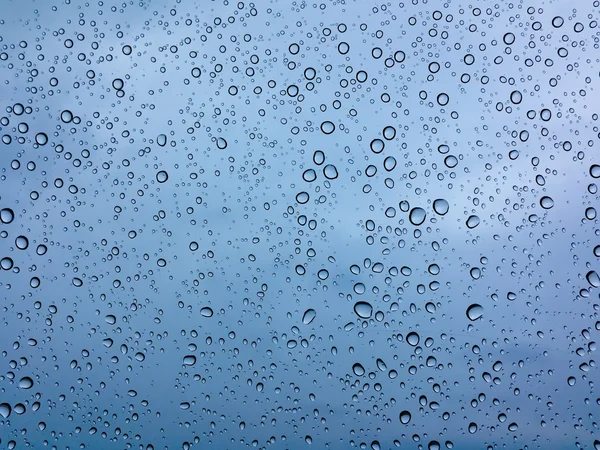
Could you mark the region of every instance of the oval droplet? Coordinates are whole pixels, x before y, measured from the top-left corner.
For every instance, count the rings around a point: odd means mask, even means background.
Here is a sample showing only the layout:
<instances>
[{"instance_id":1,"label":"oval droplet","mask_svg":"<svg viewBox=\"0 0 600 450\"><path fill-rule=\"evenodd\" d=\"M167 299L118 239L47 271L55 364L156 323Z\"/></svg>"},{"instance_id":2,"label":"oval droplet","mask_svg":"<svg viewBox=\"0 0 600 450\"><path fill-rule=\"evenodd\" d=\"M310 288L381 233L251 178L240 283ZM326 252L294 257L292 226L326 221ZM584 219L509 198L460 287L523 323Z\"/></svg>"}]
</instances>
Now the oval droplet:
<instances>
[{"instance_id":1,"label":"oval droplet","mask_svg":"<svg viewBox=\"0 0 600 450\"><path fill-rule=\"evenodd\" d=\"M436 213L440 215L446 215L449 210L449 203L444 199L435 199L433 203L433 208Z\"/></svg>"},{"instance_id":2,"label":"oval droplet","mask_svg":"<svg viewBox=\"0 0 600 450\"><path fill-rule=\"evenodd\" d=\"M214 313L213 312L212 308L208 307L204 307L200 310L200 314L204 317L208 318L212 317Z\"/></svg>"},{"instance_id":3,"label":"oval droplet","mask_svg":"<svg viewBox=\"0 0 600 450\"><path fill-rule=\"evenodd\" d=\"M469 320L474 321L478 320L479 319L483 316L483 308L481 305L477 304L472 304L466 309L466 314Z\"/></svg>"},{"instance_id":4,"label":"oval droplet","mask_svg":"<svg viewBox=\"0 0 600 450\"><path fill-rule=\"evenodd\" d=\"M410 422L412 417L410 412L406 410L403 410L399 415L399 419L401 423L405 425L409 423Z\"/></svg>"},{"instance_id":5,"label":"oval droplet","mask_svg":"<svg viewBox=\"0 0 600 450\"><path fill-rule=\"evenodd\" d=\"M357 302L354 306L354 311L356 315L363 319L367 319L371 317L373 309L372 305L368 302L360 301L361 302Z\"/></svg>"},{"instance_id":6,"label":"oval droplet","mask_svg":"<svg viewBox=\"0 0 600 450\"><path fill-rule=\"evenodd\" d=\"M305 311L303 315L302 320L303 324L308 325L314 320L316 316L316 312L314 309L310 308Z\"/></svg>"},{"instance_id":7,"label":"oval droplet","mask_svg":"<svg viewBox=\"0 0 600 450\"><path fill-rule=\"evenodd\" d=\"M412 224L416 226L423 224L426 218L426 213L424 209L419 207L415 207L410 211L409 215L409 219Z\"/></svg>"}]
</instances>

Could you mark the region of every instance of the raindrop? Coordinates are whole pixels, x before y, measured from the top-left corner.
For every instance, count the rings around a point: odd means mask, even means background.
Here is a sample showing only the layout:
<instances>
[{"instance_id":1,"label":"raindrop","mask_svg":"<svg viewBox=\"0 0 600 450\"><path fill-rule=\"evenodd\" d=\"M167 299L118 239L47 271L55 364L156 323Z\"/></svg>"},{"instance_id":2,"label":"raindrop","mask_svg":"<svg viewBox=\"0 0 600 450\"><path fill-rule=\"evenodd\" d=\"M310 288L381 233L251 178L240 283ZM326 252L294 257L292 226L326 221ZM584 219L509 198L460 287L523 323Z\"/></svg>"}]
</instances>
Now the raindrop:
<instances>
[{"instance_id":1,"label":"raindrop","mask_svg":"<svg viewBox=\"0 0 600 450\"><path fill-rule=\"evenodd\" d=\"M403 410L399 415L399 419L401 423L405 425L409 423L411 420L412 416L410 412L406 410Z\"/></svg>"},{"instance_id":2,"label":"raindrop","mask_svg":"<svg viewBox=\"0 0 600 450\"><path fill-rule=\"evenodd\" d=\"M384 141L378 138L371 141L370 146L371 151L377 154L381 153L384 149L385 145Z\"/></svg>"},{"instance_id":3,"label":"raindrop","mask_svg":"<svg viewBox=\"0 0 600 450\"><path fill-rule=\"evenodd\" d=\"M314 320L316 316L316 312L314 309L310 308L305 311L302 318L302 321L304 325L308 325Z\"/></svg>"},{"instance_id":4,"label":"raindrop","mask_svg":"<svg viewBox=\"0 0 600 450\"><path fill-rule=\"evenodd\" d=\"M167 181L168 179L168 174L166 171L162 170L156 173L156 179L158 183L163 183Z\"/></svg>"},{"instance_id":5,"label":"raindrop","mask_svg":"<svg viewBox=\"0 0 600 450\"><path fill-rule=\"evenodd\" d=\"M412 224L416 226L423 224L426 218L426 214L425 210L419 207L416 207L411 210L409 215L409 219Z\"/></svg>"},{"instance_id":6,"label":"raindrop","mask_svg":"<svg viewBox=\"0 0 600 450\"><path fill-rule=\"evenodd\" d=\"M540 204L543 209L550 209L554 206L554 202L552 198L548 196L545 196L540 199Z\"/></svg>"},{"instance_id":7,"label":"raindrop","mask_svg":"<svg viewBox=\"0 0 600 450\"><path fill-rule=\"evenodd\" d=\"M220 137L216 140L217 149L223 150L227 148L228 144L226 140L224 138Z\"/></svg>"},{"instance_id":8,"label":"raindrop","mask_svg":"<svg viewBox=\"0 0 600 450\"><path fill-rule=\"evenodd\" d=\"M396 134L396 129L392 126L386 126L383 130L383 135L386 140L392 140L395 138Z\"/></svg>"},{"instance_id":9,"label":"raindrop","mask_svg":"<svg viewBox=\"0 0 600 450\"><path fill-rule=\"evenodd\" d=\"M406 340L408 344L414 347L418 345L420 340L420 337L418 333L414 332L411 332L406 336Z\"/></svg>"},{"instance_id":10,"label":"raindrop","mask_svg":"<svg viewBox=\"0 0 600 450\"><path fill-rule=\"evenodd\" d=\"M444 199L435 199L433 203L433 208L436 213L440 215L444 215L448 213L449 209L449 203Z\"/></svg>"},{"instance_id":11,"label":"raindrop","mask_svg":"<svg viewBox=\"0 0 600 450\"><path fill-rule=\"evenodd\" d=\"M514 104L520 104L522 101L522 94L520 91L516 90L515 90L511 92L510 97L510 101Z\"/></svg>"},{"instance_id":12,"label":"raindrop","mask_svg":"<svg viewBox=\"0 0 600 450\"><path fill-rule=\"evenodd\" d=\"M312 182L316 180L317 176L316 171L313 169L307 169L303 174L302 176L305 182Z\"/></svg>"},{"instance_id":13,"label":"raindrop","mask_svg":"<svg viewBox=\"0 0 600 450\"><path fill-rule=\"evenodd\" d=\"M191 366L195 365L196 361L196 356L192 355L188 355L183 358L183 364L186 366Z\"/></svg>"},{"instance_id":14,"label":"raindrop","mask_svg":"<svg viewBox=\"0 0 600 450\"><path fill-rule=\"evenodd\" d=\"M322 121L320 128L323 133L328 135L334 132L335 130L335 125L330 121L324 121L323 123Z\"/></svg>"},{"instance_id":15,"label":"raindrop","mask_svg":"<svg viewBox=\"0 0 600 450\"><path fill-rule=\"evenodd\" d=\"M1 403L0 406L0 415L2 418L7 419L11 414L12 410L11 406L7 403Z\"/></svg>"},{"instance_id":16,"label":"raindrop","mask_svg":"<svg viewBox=\"0 0 600 450\"><path fill-rule=\"evenodd\" d=\"M323 174L324 174L326 178L332 180L337 178L338 177L338 173L337 169L334 165L330 164L327 164L323 169Z\"/></svg>"},{"instance_id":17,"label":"raindrop","mask_svg":"<svg viewBox=\"0 0 600 450\"><path fill-rule=\"evenodd\" d=\"M3 208L5 209L0 210L0 221L5 224L8 224L12 222L14 218L14 213L12 209L8 208Z\"/></svg>"},{"instance_id":18,"label":"raindrop","mask_svg":"<svg viewBox=\"0 0 600 450\"><path fill-rule=\"evenodd\" d=\"M17 248L21 250L25 250L27 249L29 245L29 241L27 237L22 235L18 236L15 240L15 244Z\"/></svg>"},{"instance_id":19,"label":"raindrop","mask_svg":"<svg viewBox=\"0 0 600 450\"><path fill-rule=\"evenodd\" d=\"M470 215L472 216L469 216L466 222L466 226L470 229L472 229L476 227L480 224L480 220L478 216L474 215Z\"/></svg>"},{"instance_id":20,"label":"raindrop","mask_svg":"<svg viewBox=\"0 0 600 450\"><path fill-rule=\"evenodd\" d=\"M600 286L600 277L598 273L597 272L592 270L593 271L589 271L586 275L586 279L591 286L595 288L599 288Z\"/></svg>"},{"instance_id":21,"label":"raindrop","mask_svg":"<svg viewBox=\"0 0 600 450\"><path fill-rule=\"evenodd\" d=\"M32 387L33 387L34 382L33 381L30 377L23 377L19 382L19 388L22 389L29 389Z\"/></svg>"},{"instance_id":22,"label":"raindrop","mask_svg":"<svg viewBox=\"0 0 600 450\"><path fill-rule=\"evenodd\" d=\"M362 376L365 374L365 370L363 366L359 363L355 363L352 367L352 369L355 375L358 376Z\"/></svg>"},{"instance_id":23,"label":"raindrop","mask_svg":"<svg viewBox=\"0 0 600 450\"><path fill-rule=\"evenodd\" d=\"M209 318L213 316L213 312L212 308L208 307L203 307L202 309L201 307L200 314L204 317Z\"/></svg>"},{"instance_id":24,"label":"raindrop","mask_svg":"<svg viewBox=\"0 0 600 450\"><path fill-rule=\"evenodd\" d=\"M48 137L46 134L46 133L41 132L37 134L36 133L35 139L36 143L41 146L42 146L46 145L48 141Z\"/></svg>"},{"instance_id":25,"label":"raindrop","mask_svg":"<svg viewBox=\"0 0 600 450\"><path fill-rule=\"evenodd\" d=\"M354 311L358 317L362 318L363 319L367 319L371 317L373 311L373 307L370 303L363 301L361 301L354 304Z\"/></svg>"},{"instance_id":26,"label":"raindrop","mask_svg":"<svg viewBox=\"0 0 600 450\"><path fill-rule=\"evenodd\" d=\"M474 321L478 320L479 319L483 316L483 308L481 305L477 304L472 304L466 309L466 314L469 320Z\"/></svg>"}]
</instances>

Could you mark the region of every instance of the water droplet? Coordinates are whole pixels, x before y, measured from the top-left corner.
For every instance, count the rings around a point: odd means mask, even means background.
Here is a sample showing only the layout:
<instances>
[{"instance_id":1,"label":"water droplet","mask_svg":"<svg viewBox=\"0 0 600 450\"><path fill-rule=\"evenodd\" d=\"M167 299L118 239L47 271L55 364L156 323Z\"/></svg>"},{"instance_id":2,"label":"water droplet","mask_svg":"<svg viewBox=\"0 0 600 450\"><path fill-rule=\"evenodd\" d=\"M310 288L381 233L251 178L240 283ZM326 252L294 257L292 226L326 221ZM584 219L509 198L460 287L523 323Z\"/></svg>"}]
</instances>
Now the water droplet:
<instances>
[{"instance_id":1,"label":"water droplet","mask_svg":"<svg viewBox=\"0 0 600 450\"><path fill-rule=\"evenodd\" d=\"M594 178L600 178L600 165L594 164L590 167L589 171L590 175Z\"/></svg>"},{"instance_id":2,"label":"water droplet","mask_svg":"<svg viewBox=\"0 0 600 450\"><path fill-rule=\"evenodd\" d=\"M9 270L13 268L14 262L10 257L5 257L0 260L0 268L4 270Z\"/></svg>"},{"instance_id":3,"label":"water droplet","mask_svg":"<svg viewBox=\"0 0 600 450\"><path fill-rule=\"evenodd\" d=\"M444 215L448 213L449 209L449 203L444 199L435 199L433 203L433 208L436 213L440 215Z\"/></svg>"},{"instance_id":4,"label":"water droplet","mask_svg":"<svg viewBox=\"0 0 600 450\"><path fill-rule=\"evenodd\" d=\"M335 125L330 121L324 121L323 123L322 121L320 128L323 133L328 135L333 133L335 130Z\"/></svg>"},{"instance_id":5,"label":"water droplet","mask_svg":"<svg viewBox=\"0 0 600 450\"><path fill-rule=\"evenodd\" d=\"M12 222L14 218L14 213L12 209L8 208L3 208L5 209L0 210L0 221L5 224L8 224Z\"/></svg>"},{"instance_id":6,"label":"water droplet","mask_svg":"<svg viewBox=\"0 0 600 450\"><path fill-rule=\"evenodd\" d=\"M371 141L370 146L371 151L377 154L381 153L384 149L385 145L384 141L378 138Z\"/></svg>"},{"instance_id":7,"label":"water droplet","mask_svg":"<svg viewBox=\"0 0 600 450\"><path fill-rule=\"evenodd\" d=\"M400 412L399 417L400 422L405 425L409 423L411 420L412 416L410 412L406 410Z\"/></svg>"},{"instance_id":8,"label":"water droplet","mask_svg":"<svg viewBox=\"0 0 600 450\"><path fill-rule=\"evenodd\" d=\"M32 387L33 387L34 382L33 381L31 378L26 376L26 377L21 378L21 379L19 382L19 388L22 389L29 389Z\"/></svg>"},{"instance_id":9,"label":"water droplet","mask_svg":"<svg viewBox=\"0 0 600 450\"><path fill-rule=\"evenodd\" d=\"M304 191L299 193L296 196L296 201L300 204L305 204L309 201L310 197L308 193Z\"/></svg>"},{"instance_id":10,"label":"water droplet","mask_svg":"<svg viewBox=\"0 0 600 450\"><path fill-rule=\"evenodd\" d=\"M110 325L114 325L116 322L116 316L112 315L106 315L105 318L105 322Z\"/></svg>"},{"instance_id":11,"label":"water droplet","mask_svg":"<svg viewBox=\"0 0 600 450\"><path fill-rule=\"evenodd\" d=\"M412 224L416 226L423 224L426 218L426 211L420 207L416 207L411 210L409 215L409 219Z\"/></svg>"},{"instance_id":12,"label":"water droplet","mask_svg":"<svg viewBox=\"0 0 600 450\"><path fill-rule=\"evenodd\" d=\"M420 341L420 337L418 333L414 332L410 332L406 337L406 340L408 344L414 347L418 345Z\"/></svg>"},{"instance_id":13,"label":"water droplet","mask_svg":"<svg viewBox=\"0 0 600 450\"><path fill-rule=\"evenodd\" d=\"M338 173L337 169L334 165L330 164L327 164L323 169L323 174L324 174L326 178L332 180L337 178L338 177Z\"/></svg>"},{"instance_id":14,"label":"water droplet","mask_svg":"<svg viewBox=\"0 0 600 450\"><path fill-rule=\"evenodd\" d=\"M515 36L513 33L509 32L507 33L505 33L503 37L503 42L507 45L512 45L515 41Z\"/></svg>"},{"instance_id":15,"label":"water droplet","mask_svg":"<svg viewBox=\"0 0 600 450\"><path fill-rule=\"evenodd\" d=\"M353 289L356 294L361 295L365 293L366 289L365 285L363 283L359 282L354 285Z\"/></svg>"},{"instance_id":16,"label":"water droplet","mask_svg":"<svg viewBox=\"0 0 600 450\"><path fill-rule=\"evenodd\" d=\"M593 271L589 271L586 275L586 279L591 286L595 288L600 288L600 276L597 272L592 270Z\"/></svg>"},{"instance_id":17,"label":"water droplet","mask_svg":"<svg viewBox=\"0 0 600 450\"><path fill-rule=\"evenodd\" d=\"M396 134L396 129L392 126L386 126L383 130L383 135L386 140L392 140L395 138Z\"/></svg>"},{"instance_id":18,"label":"water droplet","mask_svg":"<svg viewBox=\"0 0 600 450\"><path fill-rule=\"evenodd\" d=\"M167 142L167 136L164 134L159 134L157 137L157 144L162 147L166 146Z\"/></svg>"},{"instance_id":19,"label":"water droplet","mask_svg":"<svg viewBox=\"0 0 600 450\"><path fill-rule=\"evenodd\" d=\"M9 417L11 414L12 410L11 406L7 403L1 403L0 406L0 416L5 419L9 418Z\"/></svg>"},{"instance_id":20,"label":"water droplet","mask_svg":"<svg viewBox=\"0 0 600 450\"><path fill-rule=\"evenodd\" d=\"M365 374L365 370L363 366L359 363L355 363L352 367L352 369L355 375L358 376L362 376Z\"/></svg>"},{"instance_id":21,"label":"water droplet","mask_svg":"<svg viewBox=\"0 0 600 450\"><path fill-rule=\"evenodd\" d=\"M192 355L188 355L183 358L183 364L186 366L192 366L196 364L196 356Z\"/></svg>"},{"instance_id":22,"label":"water droplet","mask_svg":"<svg viewBox=\"0 0 600 450\"><path fill-rule=\"evenodd\" d=\"M540 199L540 204L543 209L550 209L554 206L554 202L552 198L548 196L545 196Z\"/></svg>"},{"instance_id":23,"label":"water droplet","mask_svg":"<svg viewBox=\"0 0 600 450\"><path fill-rule=\"evenodd\" d=\"M27 237L22 235L18 236L15 240L15 245L18 249L22 250L26 250L27 249L29 245L29 241Z\"/></svg>"},{"instance_id":24,"label":"water droplet","mask_svg":"<svg viewBox=\"0 0 600 450\"><path fill-rule=\"evenodd\" d=\"M516 90L515 90L511 92L510 97L510 101L514 104L520 104L522 100L522 94L520 91Z\"/></svg>"},{"instance_id":25,"label":"water droplet","mask_svg":"<svg viewBox=\"0 0 600 450\"><path fill-rule=\"evenodd\" d=\"M472 216L469 216L466 222L466 226L470 229L472 229L476 227L480 224L480 220L478 216L474 215L470 215Z\"/></svg>"},{"instance_id":26,"label":"water droplet","mask_svg":"<svg viewBox=\"0 0 600 450\"><path fill-rule=\"evenodd\" d=\"M156 173L156 179L158 183L163 183L167 181L168 179L168 174L166 171L162 170Z\"/></svg>"},{"instance_id":27,"label":"water droplet","mask_svg":"<svg viewBox=\"0 0 600 450\"><path fill-rule=\"evenodd\" d=\"M370 303L363 301L361 301L354 304L354 311L358 317L362 318L363 319L367 319L371 317L373 311L373 307Z\"/></svg>"},{"instance_id":28,"label":"water droplet","mask_svg":"<svg viewBox=\"0 0 600 450\"><path fill-rule=\"evenodd\" d=\"M314 320L316 316L316 312L314 309L310 308L305 311L303 315L302 320L303 324L308 325Z\"/></svg>"},{"instance_id":29,"label":"water droplet","mask_svg":"<svg viewBox=\"0 0 600 450\"><path fill-rule=\"evenodd\" d=\"M483 316L483 308L481 305L477 304L472 304L466 309L466 314L469 320L474 321L478 320L479 319Z\"/></svg>"},{"instance_id":30,"label":"water droplet","mask_svg":"<svg viewBox=\"0 0 600 450\"><path fill-rule=\"evenodd\" d=\"M36 133L35 139L36 143L40 146L42 146L46 145L48 141L48 137L46 134L46 133L41 132L37 134Z\"/></svg>"},{"instance_id":31,"label":"water droplet","mask_svg":"<svg viewBox=\"0 0 600 450\"><path fill-rule=\"evenodd\" d=\"M63 110L61 114L61 121L65 123L69 123L72 122L73 118L73 113L69 110Z\"/></svg>"},{"instance_id":32,"label":"water droplet","mask_svg":"<svg viewBox=\"0 0 600 450\"><path fill-rule=\"evenodd\" d=\"M590 220L594 220L596 218L597 214L595 208L591 207L587 207L585 211L585 215L586 219Z\"/></svg>"},{"instance_id":33,"label":"water droplet","mask_svg":"<svg viewBox=\"0 0 600 450\"><path fill-rule=\"evenodd\" d=\"M315 170L313 169L309 169L305 170L302 176L305 182L312 182L316 180L317 178L317 174Z\"/></svg>"},{"instance_id":34,"label":"water droplet","mask_svg":"<svg viewBox=\"0 0 600 450\"><path fill-rule=\"evenodd\" d=\"M201 307L200 314L204 317L209 318L213 316L214 313L213 312L212 308L208 307L203 307L202 309Z\"/></svg>"},{"instance_id":35,"label":"water droplet","mask_svg":"<svg viewBox=\"0 0 600 450\"><path fill-rule=\"evenodd\" d=\"M218 149L223 150L227 148L228 144L226 140L224 138L220 137L219 137L216 142L217 147Z\"/></svg>"}]
</instances>

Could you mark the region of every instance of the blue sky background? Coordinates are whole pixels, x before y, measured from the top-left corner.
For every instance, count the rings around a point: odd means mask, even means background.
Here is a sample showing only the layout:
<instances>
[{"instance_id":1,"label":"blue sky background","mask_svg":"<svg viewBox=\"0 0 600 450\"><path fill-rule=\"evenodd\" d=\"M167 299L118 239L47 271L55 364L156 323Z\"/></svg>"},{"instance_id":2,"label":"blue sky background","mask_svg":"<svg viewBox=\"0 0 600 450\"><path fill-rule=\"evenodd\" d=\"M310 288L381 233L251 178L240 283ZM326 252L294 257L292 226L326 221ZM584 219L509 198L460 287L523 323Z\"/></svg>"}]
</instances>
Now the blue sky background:
<instances>
[{"instance_id":1,"label":"blue sky background","mask_svg":"<svg viewBox=\"0 0 600 450\"><path fill-rule=\"evenodd\" d=\"M292 2L7 2L0 26L1 115L0 214L1 303L0 444L5 447L106 448L302 448L430 448L564 448L597 446L596 342L598 333L596 178L598 51L597 4L446 3ZM415 207L426 211L425 221L417 226L408 219ZM482 305L483 315L472 322L465 313L471 304ZM448 201L448 214L439 214L432 208L436 198ZM370 318L356 314L357 301L372 305ZM301 320L309 308L317 314L308 325ZM410 423L400 423L401 411L411 412ZM416 347L406 337L415 331L420 337ZM317 150L326 156L323 164L314 162Z\"/></svg>"}]
</instances>

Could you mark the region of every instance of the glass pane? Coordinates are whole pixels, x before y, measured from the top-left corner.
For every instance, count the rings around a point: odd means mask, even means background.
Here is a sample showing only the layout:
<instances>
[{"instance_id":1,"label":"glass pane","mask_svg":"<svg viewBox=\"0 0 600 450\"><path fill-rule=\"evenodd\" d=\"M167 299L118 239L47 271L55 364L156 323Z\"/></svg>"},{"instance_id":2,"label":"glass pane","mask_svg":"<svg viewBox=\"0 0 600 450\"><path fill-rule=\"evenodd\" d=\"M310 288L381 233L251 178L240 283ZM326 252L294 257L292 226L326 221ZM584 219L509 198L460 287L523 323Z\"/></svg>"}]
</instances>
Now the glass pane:
<instances>
[{"instance_id":1,"label":"glass pane","mask_svg":"<svg viewBox=\"0 0 600 450\"><path fill-rule=\"evenodd\" d=\"M598 154L599 2L438 2L422 0L382 3L343 0L314 2L156 1L2 0L0 32L0 448L105 449L305 448L336 449L470 449L599 448L597 343L599 336L600 240L597 214L600 161Z\"/></svg>"}]
</instances>

